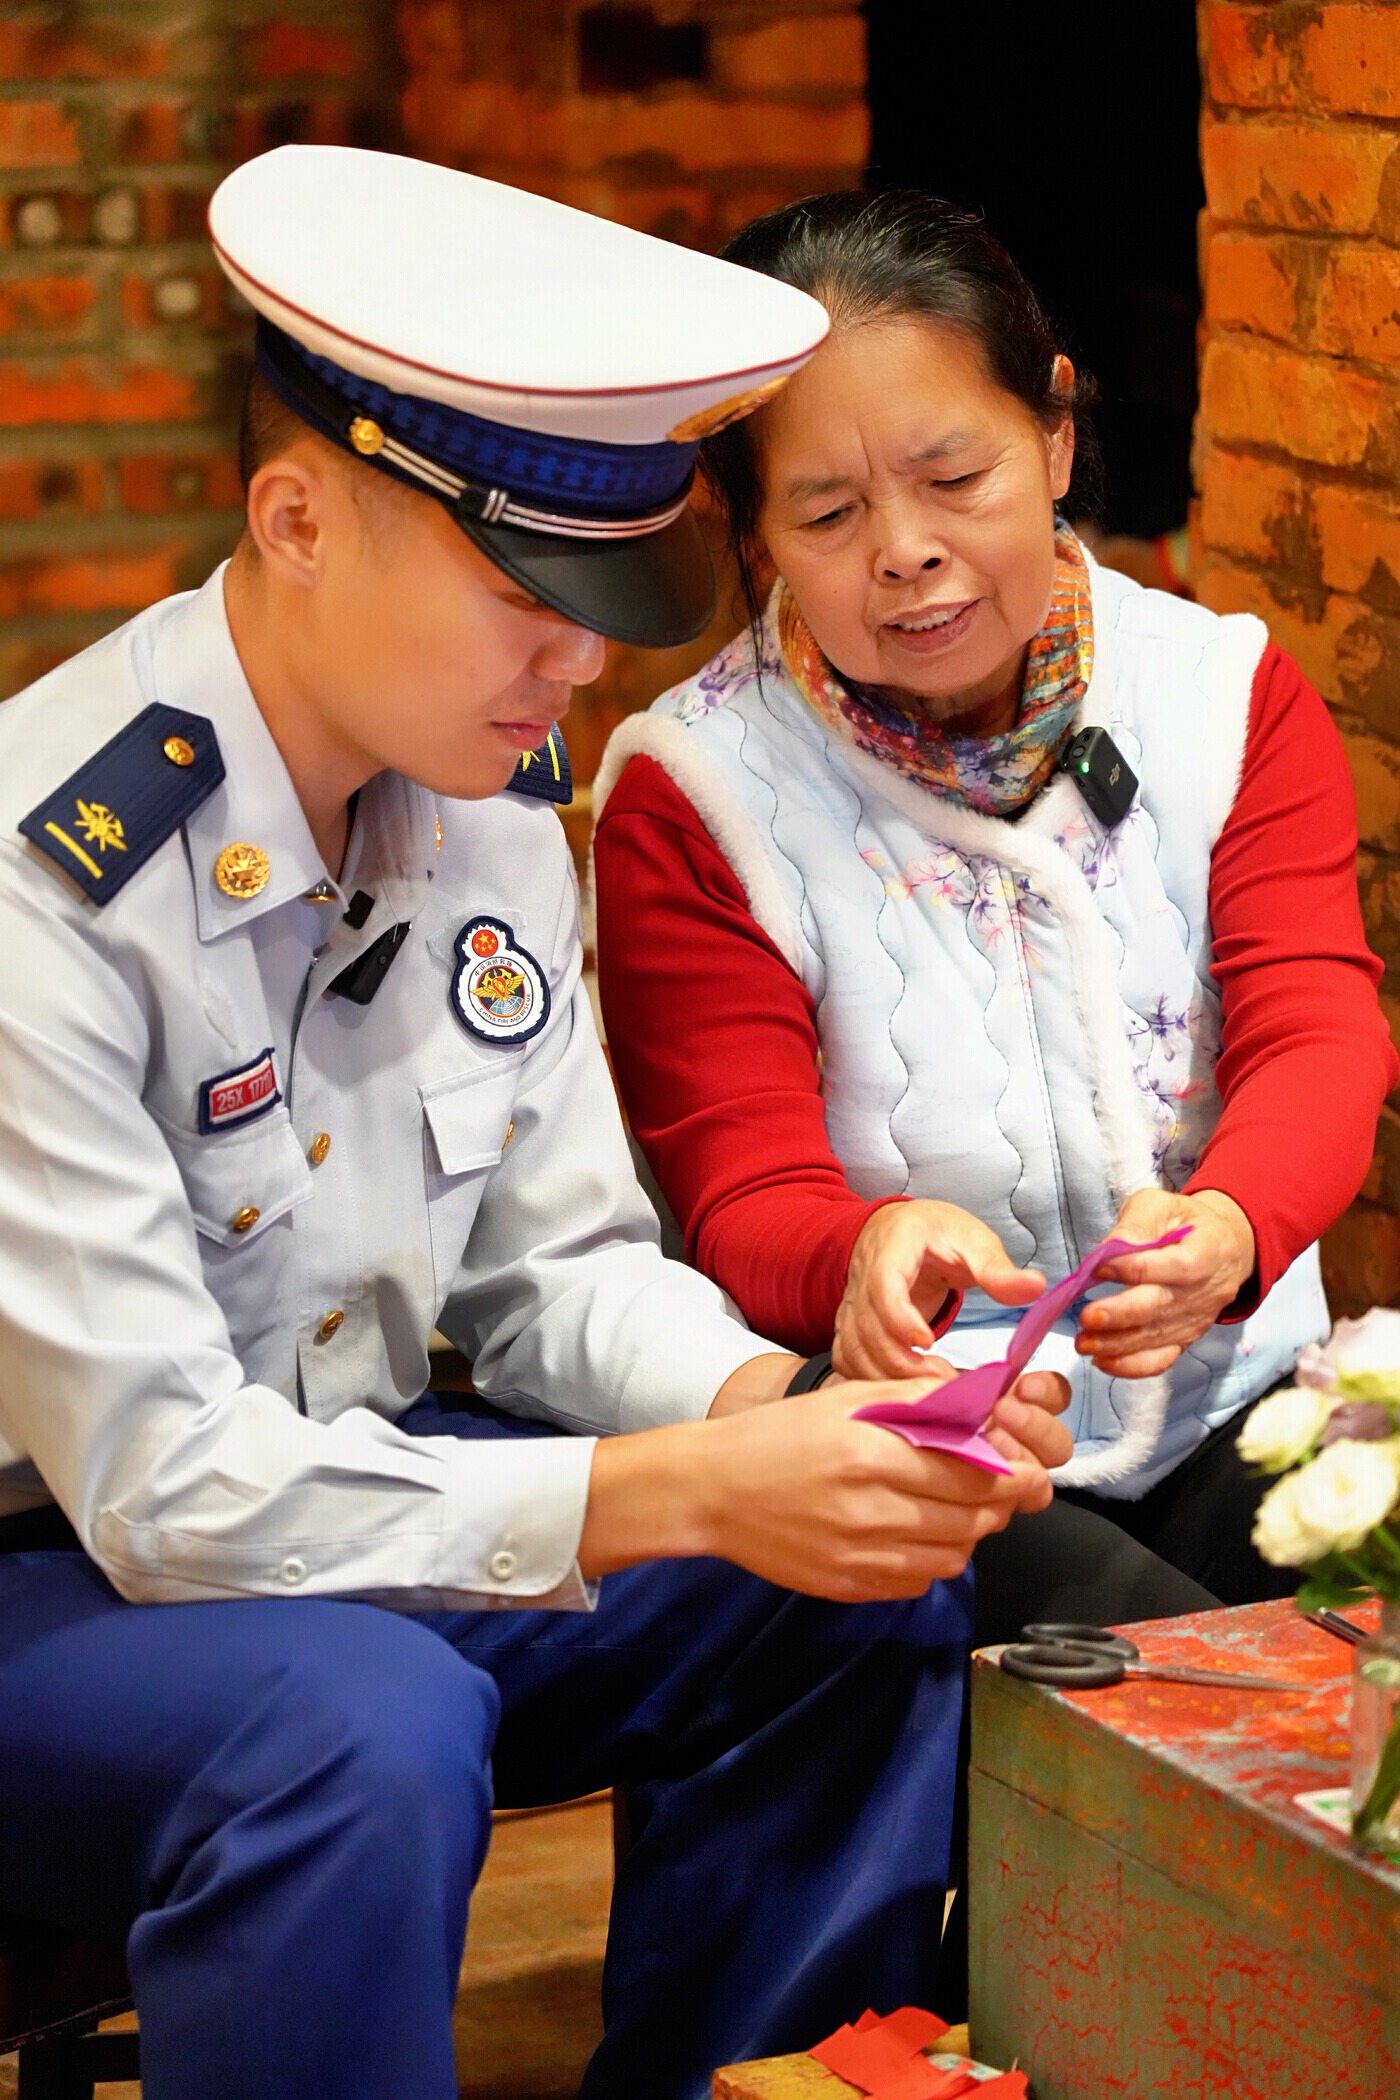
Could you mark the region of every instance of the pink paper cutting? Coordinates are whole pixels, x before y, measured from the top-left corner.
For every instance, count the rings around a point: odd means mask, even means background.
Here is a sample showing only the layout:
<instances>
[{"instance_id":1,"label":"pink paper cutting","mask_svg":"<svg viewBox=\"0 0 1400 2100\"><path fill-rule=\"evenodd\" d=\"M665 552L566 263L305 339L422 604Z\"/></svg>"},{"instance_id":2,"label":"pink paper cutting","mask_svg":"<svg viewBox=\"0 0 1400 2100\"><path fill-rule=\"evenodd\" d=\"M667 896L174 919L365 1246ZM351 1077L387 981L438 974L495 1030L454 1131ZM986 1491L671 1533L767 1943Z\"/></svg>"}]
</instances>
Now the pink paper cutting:
<instances>
[{"instance_id":1,"label":"pink paper cutting","mask_svg":"<svg viewBox=\"0 0 1400 2100\"><path fill-rule=\"evenodd\" d=\"M1193 1228L1185 1224L1147 1244L1110 1237L1099 1243L1063 1281L1047 1290L1021 1317L1005 1359L963 1372L913 1402L881 1402L859 1410L852 1419L869 1421L893 1431L920 1448L936 1449L993 1473L1008 1474L1012 1469L981 1432L997 1402L1025 1368L1037 1347L1069 1306L1090 1286L1102 1267L1124 1254L1153 1251L1180 1242Z\"/></svg>"}]
</instances>

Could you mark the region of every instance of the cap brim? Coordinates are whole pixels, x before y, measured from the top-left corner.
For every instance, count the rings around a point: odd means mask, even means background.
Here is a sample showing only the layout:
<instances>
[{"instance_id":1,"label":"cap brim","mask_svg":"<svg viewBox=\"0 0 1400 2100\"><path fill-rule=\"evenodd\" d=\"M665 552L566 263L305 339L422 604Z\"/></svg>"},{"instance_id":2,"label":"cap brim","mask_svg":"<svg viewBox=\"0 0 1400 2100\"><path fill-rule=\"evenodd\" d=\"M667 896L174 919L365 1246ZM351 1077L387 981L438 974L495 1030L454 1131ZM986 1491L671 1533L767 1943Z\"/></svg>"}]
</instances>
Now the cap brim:
<instances>
[{"instance_id":1,"label":"cap brim","mask_svg":"<svg viewBox=\"0 0 1400 2100\"><path fill-rule=\"evenodd\" d=\"M716 604L713 567L696 516L688 506L673 523L659 531L631 538L593 541L552 536L458 516L462 528L495 565L544 603L595 633L635 646L661 648L689 642L705 631Z\"/></svg>"}]
</instances>

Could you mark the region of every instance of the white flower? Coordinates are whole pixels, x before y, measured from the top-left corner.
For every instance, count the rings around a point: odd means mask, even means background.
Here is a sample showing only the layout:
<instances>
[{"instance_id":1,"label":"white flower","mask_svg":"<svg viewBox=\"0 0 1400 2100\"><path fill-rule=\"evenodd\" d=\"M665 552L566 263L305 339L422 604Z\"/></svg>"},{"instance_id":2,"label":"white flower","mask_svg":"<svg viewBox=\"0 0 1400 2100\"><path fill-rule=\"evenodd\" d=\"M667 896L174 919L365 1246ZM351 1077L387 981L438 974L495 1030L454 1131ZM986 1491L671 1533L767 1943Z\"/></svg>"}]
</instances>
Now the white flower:
<instances>
[{"instance_id":1,"label":"white flower","mask_svg":"<svg viewBox=\"0 0 1400 2100\"><path fill-rule=\"evenodd\" d=\"M1296 1462L1312 1446L1329 1416L1333 1402L1331 1396L1314 1388L1284 1388L1265 1397L1250 1411L1236 1443L1244 1462L1278 1473Z\"/></svg>"},{"instance_id":2,"label":"white flower","mask_svg":"<svg viewBox=\"0 0 1400 2100\"><path fill-rule=\"evenodd\" d=\"M1374 1308L1359 1320L1339 1319L1325 1348L1309 1345L1301 1354L1294 1374L1300 1386L1330 1387L1358 1400L1400 1402L1400 1309Z\"/></svg>"},{"instance_id":3,"label":"white flower","mask_svg":"<svg viewBox=\"0 0 1400 2100\"><path fill-rule=\"evenodd\" d=\"M1393 1440L1381 1443L1342 1440L1330 1446L1292 1476L1295 1492L1294 1508L1300 1526L1325 1540L1322 1550L1351 1551L1390 1514L1400 1493L1399 1445Z\"/></svg>"},{"instance_id":4,"label":"white flower","mask_svg":"<svg viewBox=\"0 0 1400 2100\"><path fill-rule=\"evenodd\" d=\"M1300 1475L1290 1474L1280 1479L1263 1497L1257 1510L1252 1536L1254 1545L1265 1560L1278 1566L1302 1566L1328 1551L1327 1542L1303 1526L1297 1510L1297 1486Z\"/></svg>"}]
</instances>

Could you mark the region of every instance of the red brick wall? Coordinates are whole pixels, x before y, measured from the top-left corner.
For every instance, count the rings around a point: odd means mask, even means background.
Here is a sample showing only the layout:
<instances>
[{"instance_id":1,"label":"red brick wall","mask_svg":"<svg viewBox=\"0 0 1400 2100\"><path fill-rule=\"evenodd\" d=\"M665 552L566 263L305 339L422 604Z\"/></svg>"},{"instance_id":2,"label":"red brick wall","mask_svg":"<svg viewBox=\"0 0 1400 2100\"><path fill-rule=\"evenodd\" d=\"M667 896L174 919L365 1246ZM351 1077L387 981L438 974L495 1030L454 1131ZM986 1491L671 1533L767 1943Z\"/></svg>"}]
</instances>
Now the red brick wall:
<instances>
[{"instance_id":1,"label":"red brick wall","mask_svg":"<svg viewBox=\"0 0 1400 2100\"><path fill-rule=\"evenodd\" d=\"M1388 966L1387 1009L1400 1036L1400 5L1361 0L1264 6L1233 0L1202 0L1199 11L1205 93L1201 143L1208 201L1201 242L1206 305L1197 446L1199 594L1215 609L1257 611L1333 707L1353 764L1362 841L1361 890L1370 938ZM1363 1197L1327 1239L1324 1268L1334 1311L1400 1300L1400 1112L1384 1110L1375 1165Z\"/></svg>"},{"instance_id":2,"label":"red brick wall","mask_svg":"<svg viewBox=\"0 0 1400 2100\"><path fill-rule=\"evenodd\" d=\"M225 286L204 239L204 208L217 179L237 161L285 139L374 141L392 121L394 88L387 6L378 0L177 0L138 7L115 0L22 1L0 8L0 695L12 691L159 596L200 581L234 541L240 509L232 442L250 332L245 308Z\"/></svg>"},{"instance_id":3,"label":"red brick wall","mask_svg":"<svg viewBox=\"0 0 1400 2100\"><path fill-rule=\"evenodd\" d=\"M808 191L859 182L867 151L864 25L853 0L659 0L650 8L589 7L584 0L163 0L26 0L0 8L0 697L164 594L200 581L233 543L240 516L233 439L250 335L247 314L214 265L203 233L207 197L228 166L286 138L395 144L697 246L716 247L745 219ZM610 651L605 677L577 699L568 729L579 780L589 782L612 724L700 662L739 622L728 583L712 630L688 651ZM585 794L571 823L578 843L588 826Z\"/></svg>"},{"instance_id":4,"label":"red brick wall","mask_svg":"<svg viewBox=\"0 0 1400 2100\"><path fill-rule=\"evenodd\" d=\"M667 0L633 13L630 31L622 9L590 9L583 0L398 0L396 14L406 80L401 110L408 149L694 246L715 248L748 219L803 194L860 183L868 151L864 23L852 0ZM715 622L702 641L684 650L644 652L611 645L604 677L576 696L566 729L577 781L589 783L614 723L703 662L740 624L734 592L726 577ZM688 55L698 77L664 79L630 90L589 73L590 21L611 13L621 40L690 33ZM589 799L583 794L569 822L576 846L587 836Z\"/></svg>"}]
</instances>

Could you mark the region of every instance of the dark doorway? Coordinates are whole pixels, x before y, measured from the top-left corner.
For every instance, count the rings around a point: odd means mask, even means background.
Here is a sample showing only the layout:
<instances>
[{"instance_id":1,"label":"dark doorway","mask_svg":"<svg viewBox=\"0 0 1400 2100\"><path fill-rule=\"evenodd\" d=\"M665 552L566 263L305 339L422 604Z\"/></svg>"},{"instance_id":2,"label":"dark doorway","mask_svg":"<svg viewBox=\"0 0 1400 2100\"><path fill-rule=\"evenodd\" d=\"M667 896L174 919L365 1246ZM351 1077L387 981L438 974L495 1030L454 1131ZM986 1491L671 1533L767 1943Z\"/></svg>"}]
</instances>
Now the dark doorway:
<instances>
[{"instance_id":1,"label":"dark doorway","mask_svg":"<svg viewBox=\"0 0 1400 2100\"><path fill-rule=\"evenodd\" d=\"M1103 393L1100 427L1108 469L1106 528L1147 538L1183 525L1190 491L1189 454L1196 395L1196 221L1204 200L1198 155L1200 93L1194 0L1060 0L864 0L869 32L873 185L921 187L980 210L1032 281L1075 357L1096 375Z\"/></svg>"}]
</instances>

